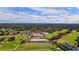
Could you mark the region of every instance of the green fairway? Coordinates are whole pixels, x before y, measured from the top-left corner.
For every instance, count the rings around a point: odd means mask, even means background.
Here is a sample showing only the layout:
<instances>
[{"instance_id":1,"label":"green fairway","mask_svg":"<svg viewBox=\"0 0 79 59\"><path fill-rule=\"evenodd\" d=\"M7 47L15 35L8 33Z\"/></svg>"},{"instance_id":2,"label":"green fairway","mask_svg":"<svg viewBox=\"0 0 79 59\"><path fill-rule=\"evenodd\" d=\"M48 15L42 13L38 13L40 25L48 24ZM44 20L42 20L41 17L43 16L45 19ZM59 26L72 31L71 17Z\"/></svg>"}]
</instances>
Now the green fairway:
<instances>
[{"instance_id":1,"label":"green fairway","mask_svg":"<svg viewBox=\"0 0 79 59\"><path fill-rule=\"evenodd\" d=\"M69 34L68 34L57 40L58 43L62 43L66 42L71 45L76 45L76 41L75 41L79 35L79 33L75 31L73 31Z\"/></svg>"},{"instance_id":2,"label":"green fairway","mask_svg":"<svg viewBox=\"0 0 79 59\"><path fill-rule=\"evenodd\" d=\"M54 36L58 35L59 33L63 33L69 30L65 29L62 29L64 30L54 32L52 33L47 34L45 37L48 39L50 39Z\"/></svg>"},{"instance_id":3,"label":"green fairway","mask_svg":"<svg viewBox=\"0 0 79 59\"><path fill-rule=\"evenodd\" d=\"M28 43L24 45L19 46L16 50L20 50L23 51L21 50L28 51L26 50L33 51L50 51L52 47L52 44L48 43L40 42L32 42Z\"/></svg>"},{"instance_id":4,"label":"green fairway","mask_svg":"<svg viewBox=\"0 0 79 59\"><path fill-rule=\"evenodd\" d=\"M14 47L15 49L17 45L19 45L22 40L26 40L27 39L27 35L16 35L15 40L13 41L7 42L7 40L3 46L0 46L0 50L14 50Z\"/></svg>"}]
</instances>

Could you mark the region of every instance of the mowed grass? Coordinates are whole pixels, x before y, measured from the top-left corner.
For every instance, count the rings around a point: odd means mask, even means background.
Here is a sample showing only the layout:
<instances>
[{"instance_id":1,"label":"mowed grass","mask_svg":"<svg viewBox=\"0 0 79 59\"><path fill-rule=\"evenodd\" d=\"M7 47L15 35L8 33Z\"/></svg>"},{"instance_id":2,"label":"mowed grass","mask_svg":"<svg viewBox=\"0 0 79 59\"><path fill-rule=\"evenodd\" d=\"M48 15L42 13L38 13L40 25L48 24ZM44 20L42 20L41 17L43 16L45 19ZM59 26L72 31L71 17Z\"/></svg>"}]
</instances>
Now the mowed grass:
<instances>
[{"instance_id":1,"label":"mowed grass","mask_svg":"<svg viewBox=\"0 0 79 59\"><path fill-rule=\"evenodd\" d=\"M68 34L57 40L58 43L62 43L66 42L71 45L75 45L74 46L78 43L75 41L79 35L79 33L75 31L72 31L72 32Z\"/></svg>"},{"instance_id":2,"label":"mowed grass","mask_svg":"<svg viewBox=\"0 0 79 59\"><path fill-rule=\"evenodd\" d=\"M53 32L54 33L50 33L44 36L48 39L50 39L54 36L58 35L59 33L63 33L69 30L67 29L62 29L64 30Z\"/></svg>"},{"instance_id":3,"label":"mowed grass","mask_svg":"<svg viewBox=\"0 0 79 59\"><path fill-rule=\"evenodd\" d=\"M11 42L6 41L6 43L2 46L0 46L0 50L9 50L7 51L11 50L14 50L14 47L15 49L17 45L20 44L21 41L27 39L27 35L17 35L16 34L15 39L14 41L9 41Z\"/></svg>"},{"instance_id":4,"label":"mowed grass","mask_svg":"<svg viewBox=\"0 0 79 59\"><path fill-rule=\"evenodd\" d=\"M25 51L51 51L52 45L53 44L42 42L31 42L27 43L24 45L19 46L16 50Z\"/></svg>"}]
</instances>

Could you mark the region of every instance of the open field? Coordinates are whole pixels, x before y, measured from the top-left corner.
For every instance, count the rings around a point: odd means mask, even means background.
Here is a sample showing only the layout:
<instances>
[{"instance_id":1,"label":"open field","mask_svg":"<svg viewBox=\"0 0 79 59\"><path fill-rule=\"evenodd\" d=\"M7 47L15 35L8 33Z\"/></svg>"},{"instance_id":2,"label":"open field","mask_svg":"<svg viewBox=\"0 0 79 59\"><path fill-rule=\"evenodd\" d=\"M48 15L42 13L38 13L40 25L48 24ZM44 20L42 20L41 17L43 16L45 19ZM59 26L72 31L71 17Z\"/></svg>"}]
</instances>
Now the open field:
<instances>
[{"instance_id":1,"label":"open field","mask_svg":"<svg viewBox=\"0 0 79 59\"><path fill-rule=\"evenodd\" d=\"M19 50L24 51L22 50L28 51L26 50L33 51L51 51L52 45L53 44L41 42L29 42L31 43L27 43L24 45L19 46L16 50Z\"/></svg>"}]
</instances>

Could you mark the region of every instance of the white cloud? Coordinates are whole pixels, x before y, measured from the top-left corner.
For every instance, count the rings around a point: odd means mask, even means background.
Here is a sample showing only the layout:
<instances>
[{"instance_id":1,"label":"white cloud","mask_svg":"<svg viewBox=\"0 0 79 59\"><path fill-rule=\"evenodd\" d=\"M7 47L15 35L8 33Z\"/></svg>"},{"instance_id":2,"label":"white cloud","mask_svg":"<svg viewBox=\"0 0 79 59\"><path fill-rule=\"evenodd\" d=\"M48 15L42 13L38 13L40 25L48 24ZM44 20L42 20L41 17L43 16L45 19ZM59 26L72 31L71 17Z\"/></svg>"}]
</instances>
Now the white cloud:
<instances>
[{"instance_id":1,"label":"white cloud","mask_svg":"<svg viewBox=\"0 0 79 59\"><path fill-rule=\"evenodd\" d=\"M69 15L71 16L67 16L69 21L69 23L79 23L79 15Z\"/></svg>"},{"instance_id":2,"label":"white cloud","mask_svg":"<svg viewBox=\"0 0 79 59\"><path fill-rule=\"evenodd\" d=\"M7 19L9 23L9 20L15 22L24 22L28 23L26 22L39 23L79 23L79 14L75 15L69 15L68 13L63 10L64 11L59 10L59 11L54 9L50 9L36 8L31 8L37 10L42 11L42 13L48 13L52 14L52 13L56 14L60 14L61 15L56 15L44 16L32 14L27 13L23 12L20 12L20 11L16 13L11 12L10 13L8 9L6 10L5 8L1 9L0 7L0 19L3 23L5 20L7 21ZM8 12L3 12L6 11ZM4 21L2 21L3 19Z\"/></svg>"},{"instance_id":3,"label":"white cloud","mask_svg":"<svg viewBox=\"0 0 79 59\"><path fill-rule=\"evenodd\" d=\"M34 7L30 8L37 11L41 11L43 15L44 14L61 14L68 13L66 11L62 10L58 10L51 8L43 8L39 7L41 8Z\"/></svg>"}]
</instances>

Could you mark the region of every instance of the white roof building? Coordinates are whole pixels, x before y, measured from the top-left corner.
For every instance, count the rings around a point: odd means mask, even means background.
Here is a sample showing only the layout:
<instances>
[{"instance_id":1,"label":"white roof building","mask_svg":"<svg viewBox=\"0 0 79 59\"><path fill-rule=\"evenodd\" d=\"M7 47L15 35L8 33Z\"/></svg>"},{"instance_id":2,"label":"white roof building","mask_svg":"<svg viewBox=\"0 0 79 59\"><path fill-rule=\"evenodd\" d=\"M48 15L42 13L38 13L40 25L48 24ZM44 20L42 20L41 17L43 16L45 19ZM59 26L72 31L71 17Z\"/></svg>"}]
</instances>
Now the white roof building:
<instances>
[{"instance_id":1,"label":"white roof building","mask_svg":"<svg viewBox=\"0 0 79 59\"><path fill-rule=\"evenodd\" d=\"M34 42L48 42L48 40L46 39L32 39L29 41Z\"/></svg>"}]
</instances>

